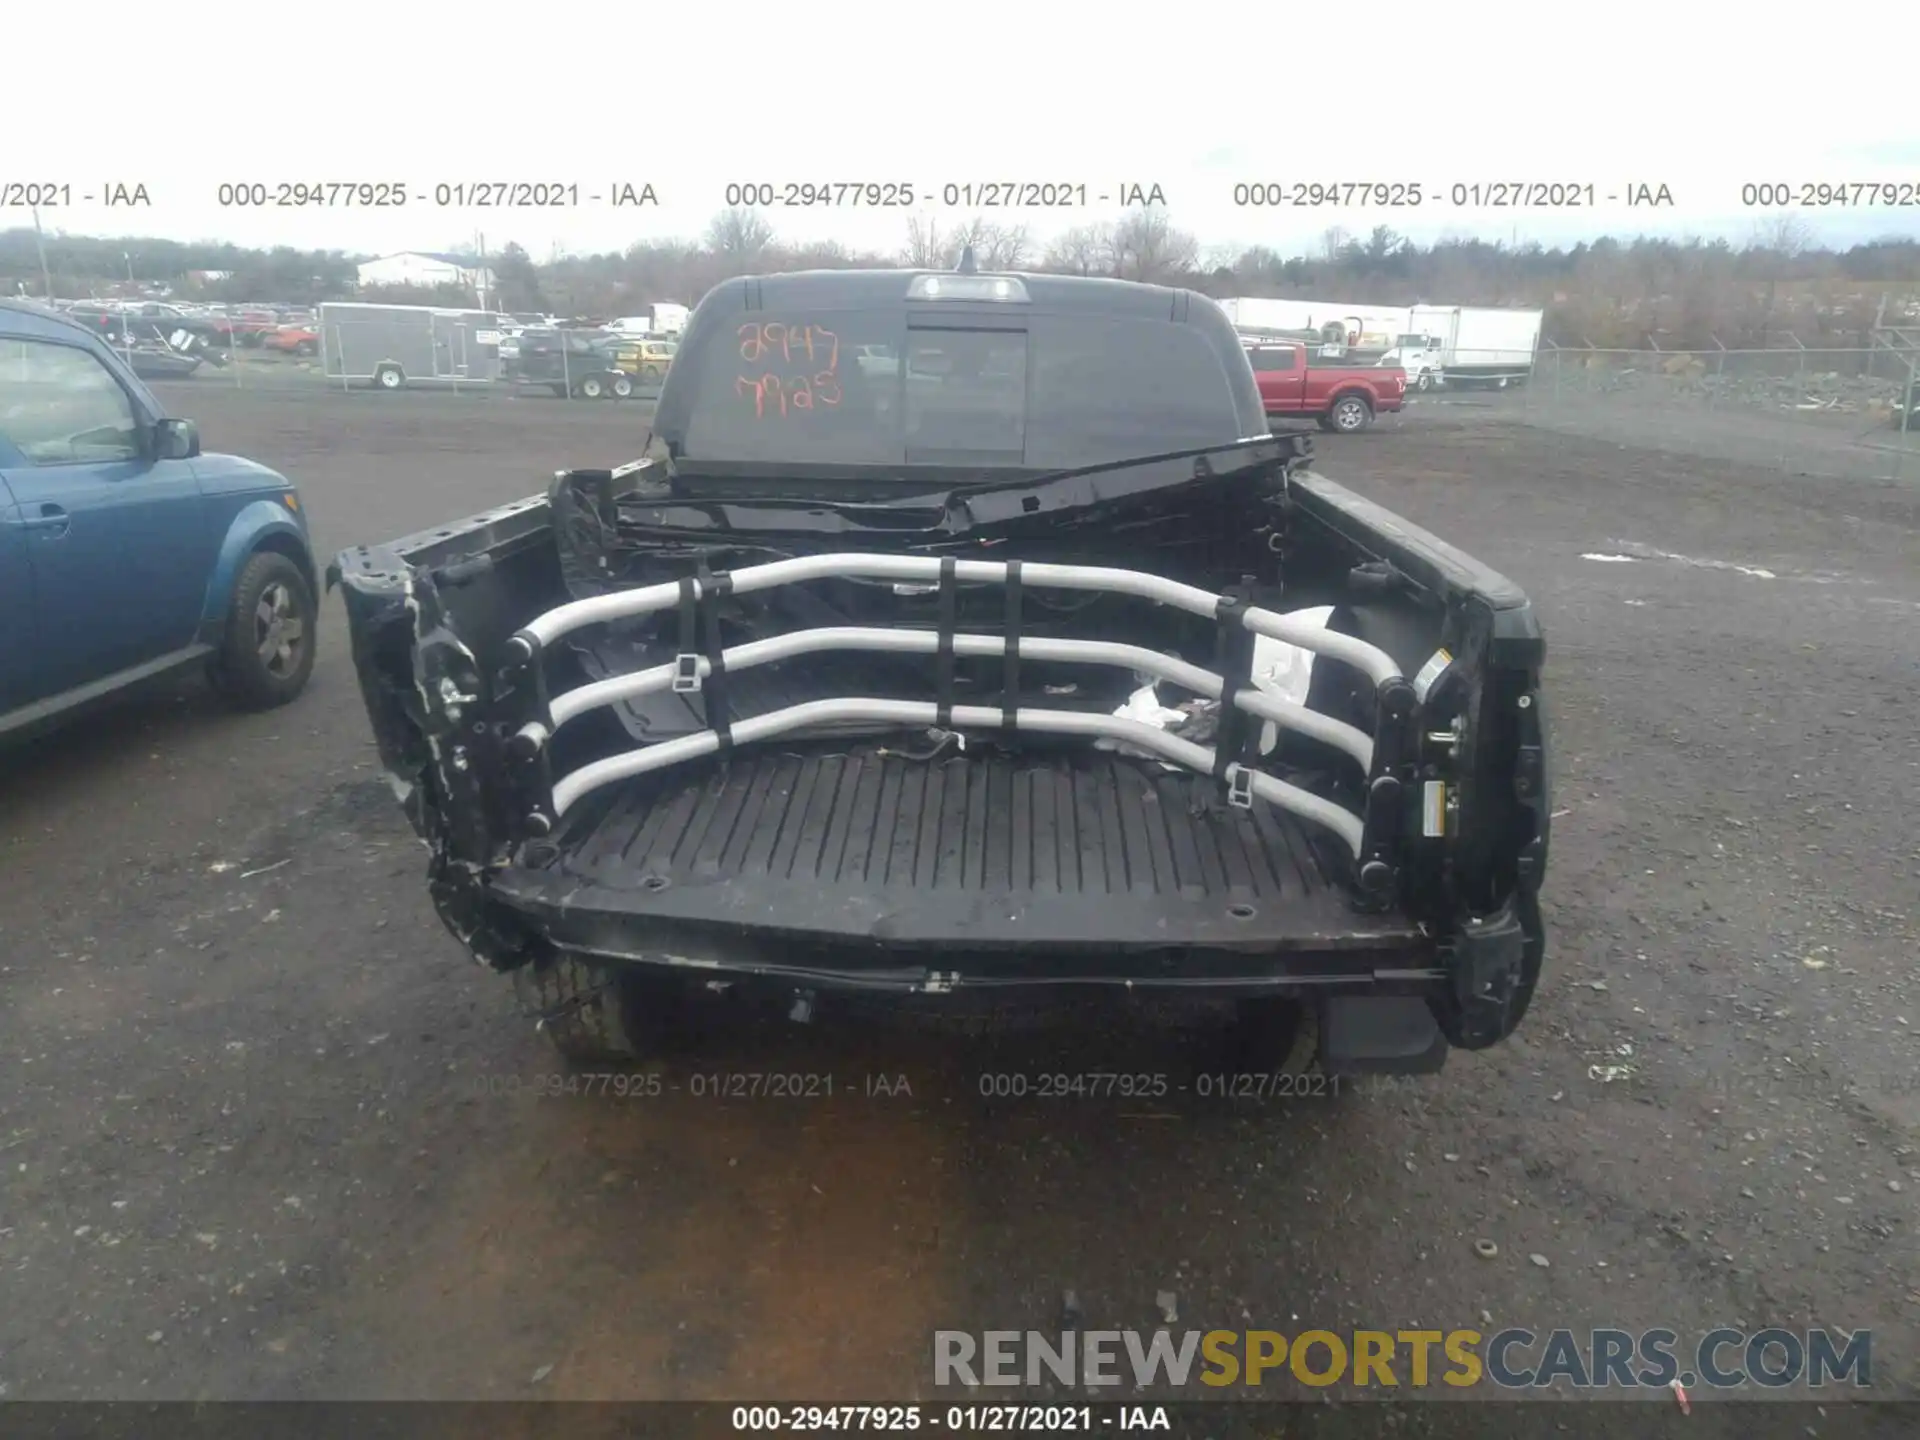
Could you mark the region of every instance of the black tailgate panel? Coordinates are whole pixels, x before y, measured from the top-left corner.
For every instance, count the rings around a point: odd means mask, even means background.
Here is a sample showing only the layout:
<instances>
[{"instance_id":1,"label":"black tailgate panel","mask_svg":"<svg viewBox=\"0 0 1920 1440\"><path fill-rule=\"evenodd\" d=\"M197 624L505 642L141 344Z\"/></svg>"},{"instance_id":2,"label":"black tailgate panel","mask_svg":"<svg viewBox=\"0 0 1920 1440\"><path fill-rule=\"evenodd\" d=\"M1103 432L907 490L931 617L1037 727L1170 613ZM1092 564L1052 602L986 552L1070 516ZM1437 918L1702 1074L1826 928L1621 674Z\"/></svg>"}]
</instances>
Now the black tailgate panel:
<instances>
[{"instance_id":1,"label":"black tailgate panel","mask_svg":"<svg viewBox=\"0 0 1920 1440\"><path fill-rule=\"evenodd\" d=\"M1250 812L1230 809L1211 780L1091 749L1033 758L975 753L924 761L861 742L830 754L761 749L629 781L580 802L553 837L562 858L545 870L510 869L496 880L496 893L525 910L608 912L898 946L1046 946L1113 950L1193 944L1248 948L1344 949L1405 946L1415 933L1404 919L1357 914L1334 877L1337 855L1318 853L1303 824L1261 803Z\"/></svg>"}]
</instances>

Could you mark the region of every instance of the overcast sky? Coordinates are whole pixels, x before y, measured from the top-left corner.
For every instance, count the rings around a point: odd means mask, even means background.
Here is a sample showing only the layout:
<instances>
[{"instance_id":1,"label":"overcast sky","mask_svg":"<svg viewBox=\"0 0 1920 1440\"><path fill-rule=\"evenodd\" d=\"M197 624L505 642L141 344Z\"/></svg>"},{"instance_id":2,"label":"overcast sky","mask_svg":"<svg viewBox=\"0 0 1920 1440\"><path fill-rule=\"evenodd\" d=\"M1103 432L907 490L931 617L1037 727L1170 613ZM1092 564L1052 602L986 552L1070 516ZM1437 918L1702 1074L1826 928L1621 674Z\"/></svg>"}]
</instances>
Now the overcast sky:
<instances>
[{"instance_id":1,"label":"overcast sky","mask_svg":"<svg viewBox=\"0 0 1920 1440\"><path fill-rule=\"evenodd\" d=\"M744 0L708 7L389 4L275 8L230 0L180 0L112 13L91 36L76 31L68 7L18 5L10 16L0 199L10 181L68 183L73 207L40 215L50 229L384 252L516 240L536 254L620 248L640 238L698 234L724 202L728 182L903 182L937 202L942 186L1006 180L1085 184L1088 208L999 213L1042 236L1117 213L1096 197L1158 184L1175 223L1222 250L1260 243L1296 253L1334 224L1360 234L1380 222L1423 241L1452 233L1553 243L1606 233L1717 234L1744 241L1772 214L1742 204L1743 183L1920 182L1920 124L1876 46L1896 69L1918 31L1909 5L1858 0L1827 35L1815 16L1766 18L1764 7L1613 0L1602 6L1478 3L1403 5L1374 0L1349 14L1279 3L928 5ZM1238 209L1233 187L1244 182L1419 182L1427 194L1418 210ZM403 208L222 208L223 182L399 182L410 198ZM911 212L857 208L769 209L777 235L896 250ZM1593 184L1597 209L1465 209L1446 203L1452 186L1517 180ZM499 181L577 184L580 204L540 211L438 207L435 186ZM1831 243L1920 231L1920 205L1802 212L1814 238ZM150 210L110 210L82 199L112 182L146 185ZM615 208L606 199L617 184L653 185L658 208ZM1625 208L1629 186L1668 187L1673 208ZM7 209L0 226L29 223L26 209Z\"/></svg>"}]
</instances>

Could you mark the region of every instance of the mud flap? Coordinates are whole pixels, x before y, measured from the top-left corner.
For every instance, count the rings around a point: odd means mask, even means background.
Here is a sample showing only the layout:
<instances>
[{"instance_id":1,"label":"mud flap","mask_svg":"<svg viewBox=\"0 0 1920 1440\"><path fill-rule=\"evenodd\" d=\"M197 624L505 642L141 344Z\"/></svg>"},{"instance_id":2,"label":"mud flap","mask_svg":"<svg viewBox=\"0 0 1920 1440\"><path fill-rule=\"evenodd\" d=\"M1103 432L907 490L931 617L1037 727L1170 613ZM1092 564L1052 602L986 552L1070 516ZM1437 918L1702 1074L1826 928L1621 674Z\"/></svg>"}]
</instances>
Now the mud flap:
<instances>
[{"instance_id":1,"label":"mud flap","mask_svg":"<svg viewBox=\"0 0 1920 1440\"><path fill-rule=\"evenodd\" d=\"M1466 1050L1484 1049L1504 1039L1517 1026L1530 998L1531 986L1526 980L1529 937L1514 903L1510 901L1491 915L1465 917L1452 944L1450 987L1433 1000L1434 1014L1444 1035L1453 1045Z\"/></svg>"},{"instance_id":2,"label":"mud flap","mask_svg":"<svg viewBox=\"0 0 1920 1440\"><path fill-rule=\"evenodd\" d=\"M1417 996L1355 996L1330 996L1323 1000L1320 1018L1320 1064L1330 1074L1427 1074L1441 1070L1449 1047L1426 1000Z\"/></svg>"}]
</instances>

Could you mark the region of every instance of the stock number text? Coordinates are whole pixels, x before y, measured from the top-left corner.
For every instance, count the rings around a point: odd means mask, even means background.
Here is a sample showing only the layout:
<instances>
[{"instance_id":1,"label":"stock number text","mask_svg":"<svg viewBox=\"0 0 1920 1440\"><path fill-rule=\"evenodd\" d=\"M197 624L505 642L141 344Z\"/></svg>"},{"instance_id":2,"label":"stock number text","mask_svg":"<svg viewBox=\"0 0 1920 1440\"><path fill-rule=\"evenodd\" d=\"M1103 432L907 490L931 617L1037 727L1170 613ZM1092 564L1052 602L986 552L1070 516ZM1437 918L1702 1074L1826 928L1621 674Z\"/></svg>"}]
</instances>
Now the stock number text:
<instances>
[{"instance_id":1,"label":"stock number text","mask_svg":"<svg viewBox=\"0 0 1920 1440\"><path fill-rule=\"evenodd\" d=\"M1018 1072L982 1072L978 1081L979 1094L994 1098L1159 1098L1169 1094L1169 1081L1163 1073L1089 1072L1027 1074Z\"/></svg>"},{"instance_id":2,"label":"stock number text","mask_svg":"<svg viewBox=\"0 0 1920 1440\"><path fill-rule=\"evenodd\" d=\"M311 182L236 182L219 184L216 195L217 204L226 208L292 208L323 207L396 208L404 206L410 197L405 183L390 181L315 181Z\"/></svg>"},{"instance_id":3,"label":"stock number text","mask_svg":"<svg viewBox=\"0 0 1920 1440\"><path fill-rule=\"evenodd\" d=\"M1262 208L1371 208L1419 208L1424 202L1424 186L1418 182L1240 182L1233 187L1232 201L1236 206Z\"/></svg>"},{"instance_id":4,"label":"stock number text","mask_svg":"<svg viewBox=\"0 0 1920 1440\"><path fill-rule=\"evenodd\" d=\"M1920 204L1920 183L1871 181L1849 182L1775 182L1746 183L1741 186L1741 205L1748 207L1854 208L1910 208Z\"/></svg>"},{"instance_id":5,"label":"stock number text","mask_svg":"<svg viewBox=\"0 0 1920 1440\"><path fill-rule=\"evenodd\" d=\"M732 1407L731 1422L734 1431L766 1431L795 1432L855 1430L887 1431L920 1430L923 1418L921 1408L916 1405L766 1405Z\"/></svg>"},{"instance_id":6,"label":"stock number text","mask_svg":"<svg viewBox=\"0 0 1920 1440\"><path fill-rule=\"evenodd\" d=\"M901 182L843 181L776 183L763 182L732 182L724 188L724 204L729 207L803 208L836 207L908 208L917 204L914 184Z\"/></svg>"}]
</instances>

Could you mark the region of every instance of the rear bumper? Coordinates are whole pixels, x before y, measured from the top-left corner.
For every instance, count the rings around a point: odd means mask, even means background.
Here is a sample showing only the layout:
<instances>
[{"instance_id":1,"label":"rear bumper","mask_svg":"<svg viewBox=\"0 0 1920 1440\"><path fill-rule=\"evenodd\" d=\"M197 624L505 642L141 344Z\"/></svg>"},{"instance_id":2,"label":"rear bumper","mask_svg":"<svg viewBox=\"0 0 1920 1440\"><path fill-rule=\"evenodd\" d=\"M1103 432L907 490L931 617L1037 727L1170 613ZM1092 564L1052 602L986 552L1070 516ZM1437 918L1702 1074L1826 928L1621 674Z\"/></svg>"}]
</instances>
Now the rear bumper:
<instances>
[{"instance_id":1,"label":"rear bumper","mask_svg":"<svg viewBox=\"0 0 1920 1440\"><path fill-rule=\"evenodd\" d=\"M1318 1035L1317 1065L1328 1076L1429 1074L1441 1069L1451 1048L1435 1007L1448 982L1432 954L1416 950L1276 951L1263 953L1197 948L1100 954L1062 945L990 951L914 948L851 940L843 946L796 946L738 930L651 923L603 910L568 906L549 911L539 926L552 943L603 966L771 1003L803 1019L851 1011L990 1022L994 1025L1136 1012L1163 1022L1231 1014L1235 1001L1295 999L1312 1014Z\"/></svg>"}]
</instances>

